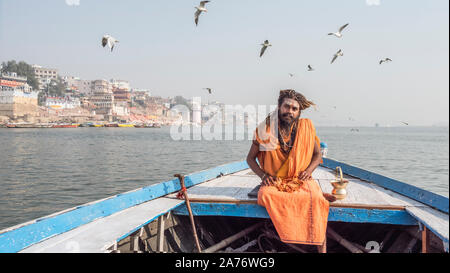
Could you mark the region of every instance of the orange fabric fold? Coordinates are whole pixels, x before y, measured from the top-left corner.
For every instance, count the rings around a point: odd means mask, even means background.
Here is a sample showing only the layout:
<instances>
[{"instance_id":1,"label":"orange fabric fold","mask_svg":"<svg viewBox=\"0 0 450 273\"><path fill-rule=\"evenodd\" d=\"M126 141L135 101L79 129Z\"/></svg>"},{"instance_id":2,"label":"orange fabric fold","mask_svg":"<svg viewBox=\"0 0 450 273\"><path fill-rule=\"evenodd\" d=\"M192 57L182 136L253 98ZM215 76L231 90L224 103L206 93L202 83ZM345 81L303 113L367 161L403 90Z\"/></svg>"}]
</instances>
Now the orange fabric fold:
<instances>
[{"instance_id":1,"label":"orange fabric fold","mask_svg":"<svg viewBox=\"0 0 450 273\"><path fill-rule=\"evenodd\" d=\"M264 186L260 188L258 195L258 204L266 208L280 238L283 242L314 245L322 245L325 240L329 209L329 202L324 198L318 182L312 179L302 181L298 179L298 174L303 171L310 165L315 145L320 145L320 141L316 134L312 121L308 119L299 119L298 123L297 134L292 148L289 155L284 154L279 145L272 146L276 149L261 149L261 145L265 145L276 137L272 135L270 138L263 140L259 137L258 128L255 132L255 139L260 146L260 151L258 154L258 160L261 168L268 174L277 178L277 182L275 186ZM266 133L270 135L270 128L266 124Z\"/></svg>"}]
</instances>

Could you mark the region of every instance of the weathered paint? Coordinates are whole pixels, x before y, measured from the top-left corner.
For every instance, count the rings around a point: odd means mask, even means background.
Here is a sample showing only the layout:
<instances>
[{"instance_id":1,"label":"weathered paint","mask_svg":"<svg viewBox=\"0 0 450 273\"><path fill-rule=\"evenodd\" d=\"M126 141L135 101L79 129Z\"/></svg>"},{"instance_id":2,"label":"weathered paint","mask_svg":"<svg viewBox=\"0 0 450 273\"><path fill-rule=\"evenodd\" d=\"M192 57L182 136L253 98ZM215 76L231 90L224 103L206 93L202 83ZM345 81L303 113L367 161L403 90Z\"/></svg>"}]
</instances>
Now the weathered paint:
<instances>
[{"instance_id":1,"label":"weathered paint","mask_svg":"<svg viewBox=\"0 0 450 273\"><path fill-rule=\"evenodd\" d=\"M421 232L422 231L424 230L424 226L429 230L434 233L437 237L441 239L444 245L444 248L446 252L449 252L448 244L449 242L449 238L447 237L439 231L437 230L427 222L422 219L416 215L411 211L407 211L411 216L412 217L418 221L420 228Z\"/></svg>"},{"instance_id":2,"label":"weathered paint","mask_svg":"<svg viewBox=\"0 0 450 273\"><path fill-rule=\"evenodd\" d=\"M395 192L408 197L432 207L449 214L449 198L436 194L414 186L389 178L363 169L343 163L324 157L322 166L327 168L334 169L339 166L342 168L343 173L363 180L368 181Z\"/></svg>"},{"instance_id":3,"label":"weathered paint","mask_svg":"<svg viewBox=\"0 0 450 273\"><path fill-rule=\"evenodd\" d=\"M11 230L7 230L0 234L0 253L8 253L17 252L25 248L42 241L50 237L58 235L100 218L105 217L131 207L160 197L180 190L181 188L178 178L172 180L118 195L112 197L107 199L73 208L65 211L59 214L53 215L35 220ZM247 162L236 162L211 169L188 175L185 179L186 187L190 187L221 175L225 175L240 171L248 168Z\"/></svg>"},{"instance_id":4,"label":"weathered paint","mask_svg":"<svg viewBox=\"0 0 450 273\"><path fill-rule=\"evenodd\" d=\"M377 223L397 225L416 225L419 223L404 210L389 210L367 209L343 208L330 208L328 221L335 222L366 223ZM262 218L270 218L265 208L255 204L240 204L196 203L191 203L191 207L192 211L195 216L230 216L239 217ZM189 215L185 206L180 206L174 210L173 213L179 215Z\"/></svg>"},{"instance_id":5,"label":"weathered paint","mask_svg":"<svg viewBox=\"0 0 450 273\"><path fill-rule=\"evenodd\" d=\"M0 252L6 253L17 252L29 246L39 242L47 238L63 233L100 218L108 216L112 214L128 208L154 199L180 189L178 178L170 181L133 191L117 195L105 200L96 203L80 206L60 214L55 215L51 217L38 219L29 224L7 232L0 234Z\"/></svg>"},{"instance_id":6,"label":"weathered paint","mask_svg":"<svg viewBox=\"0 0 450 273\"><path fill-rule=\"evenodd\" d=\"M157 219L161 216L166 214L179 207L185 204L184 200L183 202L171 208L168 208L167 211L164 212L153 217L146 222L135 228L136 229L131 230L125 234L115 240L118 242L124 239L140 229L145 226Z\"/></svg>"}]
</instances>

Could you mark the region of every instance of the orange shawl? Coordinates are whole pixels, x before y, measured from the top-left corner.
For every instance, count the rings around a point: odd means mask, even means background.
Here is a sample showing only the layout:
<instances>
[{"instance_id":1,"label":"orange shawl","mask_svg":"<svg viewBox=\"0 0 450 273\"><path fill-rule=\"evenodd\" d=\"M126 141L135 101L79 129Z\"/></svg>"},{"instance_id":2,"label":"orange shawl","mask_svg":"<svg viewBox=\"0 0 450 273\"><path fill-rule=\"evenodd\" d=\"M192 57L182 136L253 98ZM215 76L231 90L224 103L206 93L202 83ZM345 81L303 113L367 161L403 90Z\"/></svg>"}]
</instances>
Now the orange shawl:
<instances>
[{"instance_id":1,"label":"orange shawl","mask_svg":"<svg viewBox=\"0 0 450 273\"><path fill-rule=\"evenodd\" d=\"M295 141L289 155L285 155L280 148L277 137L268 125L256 128L255 139L261 147L257 157L261 167L267 174L277 177L277 186L262 186L258 194L258 204L265 207L280 237L283 242L316 245L322 245L325 239L329 208L329 202L325 199L317 181L312 179L304 181L298 180L298 174L306 169L311 162L314 149L314 145L319 145L320 141L316 134L312 121L308 119L299 119ZM265 134L259 134L260 130L265 130Z\"/></svg>"}]
</instances>

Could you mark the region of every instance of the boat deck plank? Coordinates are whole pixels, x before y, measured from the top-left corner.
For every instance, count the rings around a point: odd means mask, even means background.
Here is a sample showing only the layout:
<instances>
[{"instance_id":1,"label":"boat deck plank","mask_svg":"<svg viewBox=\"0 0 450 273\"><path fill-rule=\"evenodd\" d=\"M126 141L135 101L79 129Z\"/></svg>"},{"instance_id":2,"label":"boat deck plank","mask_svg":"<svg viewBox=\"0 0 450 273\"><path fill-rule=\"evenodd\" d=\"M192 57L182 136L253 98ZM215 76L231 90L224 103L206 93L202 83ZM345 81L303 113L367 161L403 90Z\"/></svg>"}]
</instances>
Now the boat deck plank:
<instances>
[{"instance_id":1,"label":"boat deck plank","mask_svg":"<svg viewBox=\"0 0 450 273\"><path fill-rule=\"evenodd\" d=\"M39 243L33 245L21 251L23 253L65 253L69 252L92 253L100 253L109 252L108 249L116 243L118 239L138 229L146 223L169 211L183 203L183 201L163 197L146 202L141 204L121 211L106 217L98 219L67 232L52 237Z\"/></svg>"},{"instance_id":2,"label":"boat deck plank","mask_svg":"<svg viewBox=\"0 0 450 273\"><path fill-rule=\"evenodd\" d=\"M188 197L194 201L199 200L207 201L230 202L251 202L256 203L256 198L249 197L248 193L253 189L260 184L260 178L255 175L251 170L247 169L233 174L220 177L197 185L188 189ZM394 193L390 195L382 188L372 183L348 176L344 174L344 178L349 180L349 185L347 186L348 196L343 200L338 200L331 205L341 207L343 206L370 207L396 206L401 208L412 205L421 205L421 203ZM331 180L335 179L334 171L320 166L313 173L313 177L319 184L324 193L331 193L332 189ZM167 196L175 199L176 193Z\"/></svg>"},{"instance_id":3,"label":"boat deck plank","mask_svg":"<svg viewBox=\"0 0 450 273\"><path fill-rule=\"evenodd\" d=\"M260 184L260 178L253 174L248 169L229 175L223 176L195 186L188 189L188 194L189 198L198 199L223 200L228 201L246 201L257 200L248 196L248 193L253 189ZM167 196L175 199L176 193Z\"/></svg>"},{"instance_id":4,"label":"boat deck plank","mask_svg":"<svg viewBox=\"0 0 450 273\"><path fill-rule=\"evenodd\" d=\"M406 210L419 221L427 224L431 230L436 231L437 235L448 242L448 214L440 212L420 202L392 191L370 182L346 175L343 177L349 181L347 188L348 196L344 199L331 203L330 207L351 207L372 209L377 208L384 209L399 209ZM188 195L192 202L231 203L256 203L256 198L250 198L247 194L255 187L260 184L260 179L251 170L247 169L237 173L211 180L188 189ZM321 188L324 193L331 193L332 189L331 181L335 179L335 171L321 166L320 166L313 172L313 178L317 180ZM167 197L174 198L176 194L172 194Z\"/></svg>"},{"instance_id":5,"label":"boat deck plank","mask_svg":"<svg viewBox=\"0 0 450 273\"><path fill-rule=\"evenodd\" d=\"M420 222L423 224L440 238L447 244L445 247L448 251L449 233L449 215L429 207L407 207L406 210L409 213Z\"/></svg>"}]
</instances>

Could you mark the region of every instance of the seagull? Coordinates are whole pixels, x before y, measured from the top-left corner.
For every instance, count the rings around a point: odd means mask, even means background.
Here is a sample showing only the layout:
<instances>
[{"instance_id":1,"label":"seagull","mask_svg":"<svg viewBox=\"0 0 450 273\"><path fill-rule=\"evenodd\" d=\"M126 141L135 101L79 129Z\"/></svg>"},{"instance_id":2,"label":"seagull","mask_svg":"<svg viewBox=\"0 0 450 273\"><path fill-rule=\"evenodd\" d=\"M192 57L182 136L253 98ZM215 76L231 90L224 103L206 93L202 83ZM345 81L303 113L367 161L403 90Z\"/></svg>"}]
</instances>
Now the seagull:
<instances>
[{"instance_id":1,"label":"seagull","mask_svg":"<svg viewBox=\"0 0 450 273\"><path fill-rule=\"evenodd\" d=\"M208 90L209 94L212 94L212 89L210 88L205 88L203 89Z\"/></svg>"},{"instance_id":2,"label":"seagull","mask_svg":"<svg viewBox=\"0 0 450 273\"><path fill-rule=\"evenodd\" d=\"M327 35L333 35L339 38L341 38L343 36L341 32L349 25L348 23L346 24L341 27L340 28L338 32L334 33L330 33Z\"/></svg>"},{"instance_id":3,"label":"seagull","mask_svg":"<svg viewBox=\"0 0 450 273\"><path fill-rule=\"evenodd\" d=\"M404 122L402 120L402 123L408 126L409 124L410 123Z\"/></svg>"},{"instance_id":4,"label":"seagull","mask_svg":"<svg viewBox=\"0 0 450 273\"><path fill-rule=\"evenodd\" d=\"M205 4L211 2L209 1L201 1L199 7L194 7L196 8L195 17L195 23L197 27L198 23L199 17L202 12L207 12L207 9L205 8Z\"/></svg>"},{"instance_id":5,"label":"seagull","mask_svg":"<svg viewBox=\"0 0 450 273\"><path fill-rule=\"evenodd\" d=\"M334 55L334 56L331 62L331 65L339 56L343 56L344 55L341 49L335 54Z\"/></svg>"},{"instance_id":6,"label":"seagull","mask_svg":"<svg viewBox=\"0 0 450 273\"><path fill-rule=\"evenodd\" d=\"M381 65L383 62L389 62L393 61L389 58L385 58L384 60L380 60L379 64Z\"/></svg>"},{"instance_id":7,"label":"seagull","mask_svg":"<svg viewBox=\"0 0 450 273\"><path fill-rule=\"evenodd\" d=\"M267 48L267 47L272 46L269 42L268 40L265 40L263 44L261 44L262 48L260 53L260 57L262 57Z\"/></svg>"},{"instance_id":8,"label":"seagull","mask_svg":"<svg viewBox=\"0 0 450 273\"><path fill-rule=\"evenodd\" d=\"M289 72L289 76L292 77L295 75L291 73L290 74Z\"/></svg>"},{"instance_id":9,"label":"seagull","mask_svg":"<svg viewBox=\"0 0 450 273\"><path fill-rule=\"evenodd\" d=\"M308 65L308 71L314 71L314 70L311 65Z\"/></svg>"},{"instance_id":10,"label":"seagull","mask_svg":"<svg viewBox=\"0 0 450 273\"><path fill-rule=\"evenodd\" d=\"M111 51L112 52L115 45L115 43L119 42L118 40L109 35L104 35L102 39L102 45L104 48L107 44Z\"/></svg>"}]
</instances>

